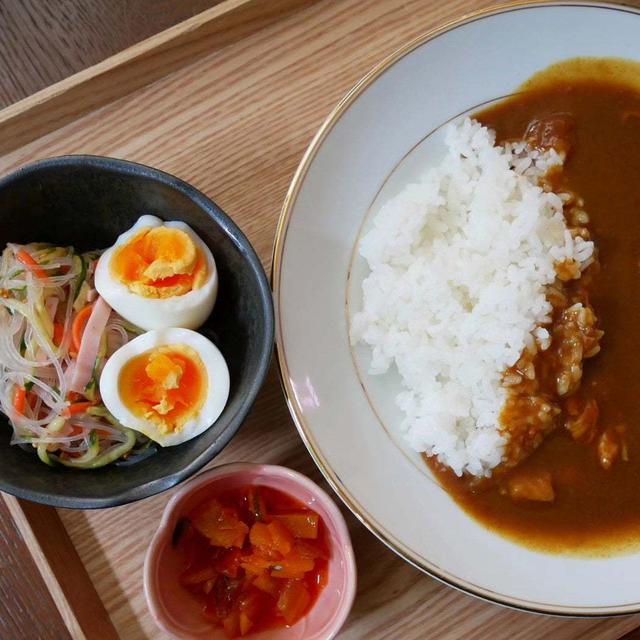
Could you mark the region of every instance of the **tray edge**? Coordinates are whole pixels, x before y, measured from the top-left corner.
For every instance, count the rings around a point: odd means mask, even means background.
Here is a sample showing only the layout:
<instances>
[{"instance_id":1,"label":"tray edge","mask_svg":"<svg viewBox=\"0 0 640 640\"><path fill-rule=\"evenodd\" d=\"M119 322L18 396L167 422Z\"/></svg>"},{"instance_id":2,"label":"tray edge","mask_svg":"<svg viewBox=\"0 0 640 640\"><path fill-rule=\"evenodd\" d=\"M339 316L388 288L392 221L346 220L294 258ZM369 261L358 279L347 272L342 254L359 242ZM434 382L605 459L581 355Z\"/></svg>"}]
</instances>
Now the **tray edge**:
<instances>
[{"instance_id":1,"label":"tray edge","mask_svg":"<svg viewBox=\"0 0 640 640\"><path fill-rule=\"evenodd\" d=\"M119 636L99 595L62 521L54 508L18 499L8 494L1 494L13 520L21 535L49 591L72 638L79 640L118 640Z\"/></svg>"},{"instance_id":2,"label":"tray edge","mask_svg":"<svg viewBox=\"0 0 640 640\"><path fill-rule=\"evenodd\" d=\"M261 29L295 11L312 4L318 0L223 0L219 4L58 82L1 110L0 115L0 155L7 154L67 124L87 113L116 100L173 72L201 57L239 40Z\"/></svg>"}]
</instances>

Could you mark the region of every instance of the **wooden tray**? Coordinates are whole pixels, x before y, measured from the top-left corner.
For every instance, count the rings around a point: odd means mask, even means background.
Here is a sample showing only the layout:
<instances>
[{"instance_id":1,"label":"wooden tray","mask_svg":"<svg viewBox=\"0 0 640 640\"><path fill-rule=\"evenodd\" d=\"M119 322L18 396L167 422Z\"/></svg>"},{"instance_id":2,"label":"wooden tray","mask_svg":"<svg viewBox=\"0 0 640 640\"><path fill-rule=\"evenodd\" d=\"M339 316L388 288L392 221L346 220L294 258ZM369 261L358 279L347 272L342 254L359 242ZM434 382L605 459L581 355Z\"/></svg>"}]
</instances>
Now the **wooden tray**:
<instances>
[{"instance_id":1,"label":"wooden tray","mask_svg":"<svg viewBox=\"0 0 640 640\"><path fill-rule=\"evenodd\" d=\"M244 230L268 269L275 226L287 186L307 144L336 101L375 63L412 37L472 10L492 5L492 1L360 0L230 0L108 60L0 112L0 175L39 158L70 153L85 153L114 156L149 164L182 177L216 200ZM73 637L111 639L163 638L147 611L142 588L142 565L147 546L172 491L128 506L98 511L57 510L4 496ZM398 559L348 514L359 570L359 588L355 605L340 639L495 638L614 639L640 626L640 615L613 619L573 620L531 615L488 604L444 586ZM287 465L324 484L290 420L274 367L243 429L214 463L250 460Z\"/></svg>"}]
</instances>

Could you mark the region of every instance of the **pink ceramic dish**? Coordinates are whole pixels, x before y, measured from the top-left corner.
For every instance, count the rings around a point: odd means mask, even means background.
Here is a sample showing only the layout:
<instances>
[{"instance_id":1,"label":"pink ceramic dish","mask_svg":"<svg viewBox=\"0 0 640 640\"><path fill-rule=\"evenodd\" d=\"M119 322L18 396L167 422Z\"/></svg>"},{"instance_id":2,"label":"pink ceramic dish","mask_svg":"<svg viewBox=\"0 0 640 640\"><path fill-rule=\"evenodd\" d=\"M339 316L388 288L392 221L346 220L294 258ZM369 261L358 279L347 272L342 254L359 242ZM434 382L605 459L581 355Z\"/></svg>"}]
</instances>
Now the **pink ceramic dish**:
<instances>
[{"instance_id":1,"label":"pink ceramic dish","mask_svg":"<svg viewBox=\"0 0 640 640\"><path fill-rule=\"evenodd\" d=\"M307 615L291 627L277 629L249 635L252 640L329 640L335 636L345 621L352 606L356 588L356 569L350 537L343 516L328 495L307 477L285 467L247 463L236 463L217 467L199 475L179 488L166 507L160 524L147 551L144 568L144 591L150 611L158 626L175 638L186 640L222 640L227 638L222 629L216 629L202 617L201 605L180 585L178 577L183 569L182 558L172 545L173 532L179 519L206 498L220 491L250 484L268 486L282 491L298 499L321 516L327 528L331 552L328 575L328 583Z\"/></svg>"}]
</instances>

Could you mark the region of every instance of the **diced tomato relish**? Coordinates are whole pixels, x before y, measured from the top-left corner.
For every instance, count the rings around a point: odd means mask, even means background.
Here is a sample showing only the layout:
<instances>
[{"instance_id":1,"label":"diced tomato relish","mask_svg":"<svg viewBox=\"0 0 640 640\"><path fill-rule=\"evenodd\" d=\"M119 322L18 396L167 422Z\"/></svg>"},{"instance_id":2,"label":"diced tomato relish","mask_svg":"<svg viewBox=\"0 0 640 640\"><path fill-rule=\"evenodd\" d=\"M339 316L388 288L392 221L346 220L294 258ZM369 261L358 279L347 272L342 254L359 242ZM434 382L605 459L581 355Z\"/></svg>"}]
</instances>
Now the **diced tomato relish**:
<instances>
[{"instance_id":1,"label":"diced tomato relish","mask_svg":"<svg viewBox=\"0 0 640 640\"><path fill-rule=\"evenodd\" d=\"M270 487L250 485L218 493L199 504L176 525L173 541L184 557L184 569L180 577L180 584L202 603L204 617L217 627L221 627L229 638L237 638L269 629L293 625L308 613L327 583L329 550L326 528L320 516L292 497Z\"/></svg>"}]
</instances>

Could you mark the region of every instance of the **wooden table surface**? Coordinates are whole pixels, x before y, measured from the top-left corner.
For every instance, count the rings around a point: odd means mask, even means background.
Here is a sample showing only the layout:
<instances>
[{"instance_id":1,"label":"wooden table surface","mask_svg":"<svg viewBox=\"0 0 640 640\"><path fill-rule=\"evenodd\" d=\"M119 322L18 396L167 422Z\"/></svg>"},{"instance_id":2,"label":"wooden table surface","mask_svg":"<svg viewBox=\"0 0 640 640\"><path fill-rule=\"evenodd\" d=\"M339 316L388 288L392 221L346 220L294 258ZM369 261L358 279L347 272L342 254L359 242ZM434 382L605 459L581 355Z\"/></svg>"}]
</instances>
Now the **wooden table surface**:
<instances>
[{"instance_id":1,"label":"wooden table surface","mask_svg":"<svg viewBox=\"0 0 640 640\"><path fill-rule=\"evenodd\" d=\"M368 568L360 574L359 594L350 623L341 637L356 640L366 635L393 640L409 638L488 638L503 630L499 628L508 618L514 630L510 637L528 640L545 636L599 640L640 638L640 631L628 631L634 626L613 621L568 620L544 625L537 616L504 610L455 593L402 562L350 517L349 521L359 566ZM203 0L132 0L128 3L121 0L61 0L56 4L65 11L51 10L52 3L0 0L0 104L7 104L113 52L150 33L148 16L152 8L162 7L166 21L153 23L161 28L215 2ZM29 555L0 499L0 639L65 639L70 637ZM395 25L395 34L387 40L381 31L377 31L386 53L400 44L393 38L410 36L417 28L410 21L420 3L414 0L321 1L339 6L334 10L314 9L304 13L309 25L300 17L292 21L299 38L309 27L321 55L320 28L314 19L327 19L327 34L339 32L343 14L363 13L356 35L360 48L354 57L359 73L372 66L366 52L372 48L364 34L369 25L379 28L387 21ZM273 460L304 471L320 481L290 424L273 368L242 435L259 434L266 448L271 441L279 445L261 457L268 462ZM294 131L293 124L280 131L282 157L251 160L245 172L260 171L268 177L271 160L284 162L289 175L323 113L318 113L312 129ZM240 184L230 179L226 188L219 172L215 192L210 173L206 177L193 168L196 185L222 199L235 199L239 210L250 205L239 194ZM479 5L490 5L492 1L453 0L449 3L423 0L423 4L432 4L434 22L442 22ZM326 103L331 104L353 80L336 54L327 61L336 85ZM264 184L265 207L277 208L286 184ZM53 136L54 145L66 149L83 144L71 129L68 144L65 136ZM66 523L79 525L87 517L81 511L62 514ZM224 453L225 460L237 456L243 441L238 438ZM135 509L124 507L120 511L123 523L135 524ZM111 22L119 16L127 28L125 34ZM309 67L307 77L310 83L317 78L316 69ZM438 630L428 624L430 616L438 616ZM326 36L326 47L334 45L337 35ZM247 125L256 135L264 123ZM179 89L170 79L164 85L165 90ZM474 632L469 632L465 620L474 620ZM390 606L398 609L395 618L387 616ZM159 510L164 497L151 498ZM261 254L267 253L266 239L258 249ZM282 48L295 44L280 37ZM464 612L459 611L460 598L466 598ZM172 157L161 168L171 169ZM130 101L132 113L136 111L135 99ZM140 160L145 161L145 153L138 150ZM368 624L356 627L356 622L366 620ZM304 74L299 73L296 81L302 83ZM230 63L222 54L220 64ZM384 629L376 624L385 618ZM354 35L345 30L343 39ZM97 153L106 151L96 146Z\"/></svg>"},{"instance_id":2,"label":"wooden table surface","mask_svg":"<svg viewBox=\"0 0 640 640\"><path fill-rule=\"evenodd\" d=\"M51 2L40 0L0 0L0 109L12 103L94 64L140 41L217 4L221 0L55 0Z\"/></svg>"}]
</instances>

